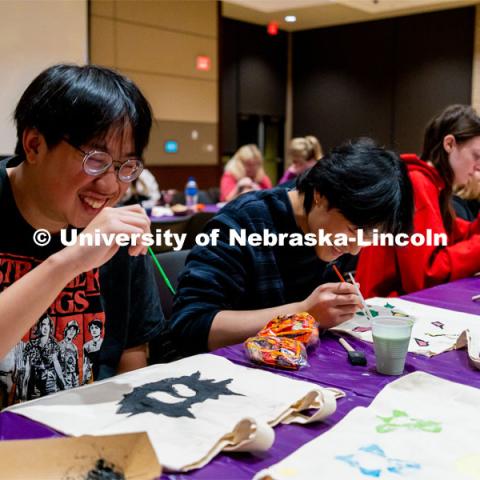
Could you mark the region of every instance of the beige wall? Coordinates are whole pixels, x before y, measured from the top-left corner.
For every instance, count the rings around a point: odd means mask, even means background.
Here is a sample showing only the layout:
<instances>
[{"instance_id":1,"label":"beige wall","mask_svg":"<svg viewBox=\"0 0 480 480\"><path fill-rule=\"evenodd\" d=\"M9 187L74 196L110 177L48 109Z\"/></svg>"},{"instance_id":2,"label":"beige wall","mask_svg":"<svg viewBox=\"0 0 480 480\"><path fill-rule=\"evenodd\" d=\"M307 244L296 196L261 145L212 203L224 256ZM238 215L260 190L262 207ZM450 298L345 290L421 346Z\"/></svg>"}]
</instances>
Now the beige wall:
<instances>
[{"instance_id":1,"label":"beige wall","mask_svg":"<svg viewBox=\"0 0 480 480\"><path fill-rule=\"evenodd\" d=\"M16 140L16 134L12 118L13 111L22 93L30 82L44 69L54 64L63 62L85 64L87 60L88 43L87 32L87 0L74 0L70 1L56 0L0 0L0 64L2 75L0 94L0 155L13 153Z\"/></svg>"},{"instance_id":2,"label":"beige wall","mask_svg":"<svg viewBox=\"0 0 480 480\"><path fill-rule=\"evenodd\" d=\"M217 140L218 113L217 4L214 0L187 1L140 0L91 0L91 37L90 50L91 62L116 68L135 81L151 103L156 123L152 131L152 140L146 154L147 165L214 165L218 163ZM197 55L208 55L211 59L211 70L207 72L196 71L195 64ZM173 155L163 153L163 142L169 139L180 141L179 153ZM192 135L194 129L197 133Z\"/></svg>"}]
</instances>

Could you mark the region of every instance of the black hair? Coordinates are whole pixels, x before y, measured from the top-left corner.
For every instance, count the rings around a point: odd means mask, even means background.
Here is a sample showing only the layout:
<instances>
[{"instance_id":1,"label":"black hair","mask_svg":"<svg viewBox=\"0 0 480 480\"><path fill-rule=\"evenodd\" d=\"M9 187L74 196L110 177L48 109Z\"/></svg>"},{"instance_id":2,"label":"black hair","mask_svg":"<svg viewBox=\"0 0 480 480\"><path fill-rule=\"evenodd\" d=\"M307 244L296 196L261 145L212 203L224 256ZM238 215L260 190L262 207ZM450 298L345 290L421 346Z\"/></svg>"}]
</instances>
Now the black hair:
<instances>
[{"instance_id":1,"label":"black hair","mask_svg":"<svg viewBox=\"0 0 480 480\"><path fill-rule=\"evenodd\" d=\"M15 110L14 117L17 128L17 142L15 153L21 157L25 156L22 142L23 132L28 128L36 128L44 137L49 148L56 146L63 138L78 147L86 144L91 141L104 139L112 128L118 128L121 132L128 124L131 125L136 155L141 156L148 142L152 121L152 113L148 102L133 82L116 72L107 68L93 65L83 66L60 64L46 69L35 78L24 92Z\"/></svg>"},{"instance_id":2,"label":"black hair","mask_svg":"<svg viewBox=\"0 0 480 480\"><path fill-rule=\"evenodd\" d=\"M103 323L98 319L94 319L88 323L88 328L90 331L91 326L95 326L101 330L103 330Z\"/></svg>"},{"instance_id":3,"label":"black hair","mask_svg":"<svg viewBox=\"0 0 480 480\"><path fill-rule=\"evenodd\" d=\"M347 220L357 227L369 230L377 228L382 232L394 233L411 232L413 225L413 195L412 186L405 166L396 153L382 148L370 139L363 138L355 142L349 142L333 149L310 169L297 179L297 190L304 194L304 208L307 214L311 211L315 190L326 198L330 209L338 209Z\"/></svg>"}]
</instances>

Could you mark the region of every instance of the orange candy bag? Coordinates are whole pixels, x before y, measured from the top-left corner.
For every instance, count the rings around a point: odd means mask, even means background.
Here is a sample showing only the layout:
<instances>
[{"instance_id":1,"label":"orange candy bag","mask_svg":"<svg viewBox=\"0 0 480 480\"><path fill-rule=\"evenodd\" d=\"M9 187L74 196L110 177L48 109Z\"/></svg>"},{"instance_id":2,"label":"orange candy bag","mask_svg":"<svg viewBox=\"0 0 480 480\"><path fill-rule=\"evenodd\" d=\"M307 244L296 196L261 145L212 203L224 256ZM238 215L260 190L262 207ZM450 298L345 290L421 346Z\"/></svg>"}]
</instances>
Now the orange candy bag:
<instances>
[{"instance_id":1,"label":"orange candy bag","mask_svg":"<svg viewBox=\"0 0 480 480\"><path fill-rule=\"evenodd\" d=\"M296 370L303 366L307 365L307 353L304 344L299 341L284 337L266 336L256 336L246 340L244 344L247 355L249 359L255 362L277 368Z\"/></svg>"},{"instance_id":2,"label":"orange candy bag","mask_svg":"<svg viewBox=\"0 0 480 480\"><path fill-rule=\"evenodd\" d=\"M272 367L288 369L297 369L308 364L306 347L316 344L319 340L319 331L315 320L311 315L305 312L295 314L278 316L269 322L257 335L246 340L244 344L247 356L254 362L267 365Z\"/></svg>"},{"instance_id":3,"label":"orange candy bag","mask_svg":"<svg viewBox=\"0 0 480 480\"><path fill-rule=\"evenodd\" d=\"M260 336L275 336L283 338L287 338L296 340L308 346L316 345L319 339L319 332L317 324L314 318L306 312L296 313L297 314L283 315L279 316L270 321L257 335Z\"/></svg>"}]
</instances>

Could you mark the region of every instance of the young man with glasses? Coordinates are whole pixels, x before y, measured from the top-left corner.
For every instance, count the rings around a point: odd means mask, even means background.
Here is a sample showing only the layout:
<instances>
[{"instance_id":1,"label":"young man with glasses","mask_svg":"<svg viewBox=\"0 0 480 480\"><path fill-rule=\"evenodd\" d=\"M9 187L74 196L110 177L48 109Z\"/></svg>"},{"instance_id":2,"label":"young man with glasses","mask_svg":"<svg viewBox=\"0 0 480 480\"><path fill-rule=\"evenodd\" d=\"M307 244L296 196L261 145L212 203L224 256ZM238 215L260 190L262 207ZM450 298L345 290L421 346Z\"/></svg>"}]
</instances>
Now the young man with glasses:
<instances>
[{"instance_id":1,"label":"young man with glasses","mask_svg":"<svg viewBox=\"0 0 480 480\"><path fill-rule=\"evenodd\" d=\"M150 220L138 205L112 209L142 170L141 156L147 144L152 120L148 103L136 86L126 78L108 69L94 66L57 65L42 72L26 89L16 108L17 142L15 156L0 162L0 206L3 224L0 240L0 370L10 374L4 382L9 387L7 404L20 400L18 378L15 365L7 365L11 350L36 338L34 327L38 319L48 315L53 321L53 337L59 342L67 325L74 320L80 327L74 341L80 356L84 354L84 345L93 339L88 325L94 320L101 323L104 334L97 362L87 374L82 371L79 384L146 366L146 343L162 330L164 321L150 259L145 257L146 247L135 245L121 249L116 245L75 246L62 247L60 229L78 228L88 232L100 231L107 234L141 234L150 232ZM34 231L44 229L51 238L47 245L40 246ZM28 361L26 357L15 364ZM78 358L81 366L84 358Z\"/></svg>"}]
</instances>

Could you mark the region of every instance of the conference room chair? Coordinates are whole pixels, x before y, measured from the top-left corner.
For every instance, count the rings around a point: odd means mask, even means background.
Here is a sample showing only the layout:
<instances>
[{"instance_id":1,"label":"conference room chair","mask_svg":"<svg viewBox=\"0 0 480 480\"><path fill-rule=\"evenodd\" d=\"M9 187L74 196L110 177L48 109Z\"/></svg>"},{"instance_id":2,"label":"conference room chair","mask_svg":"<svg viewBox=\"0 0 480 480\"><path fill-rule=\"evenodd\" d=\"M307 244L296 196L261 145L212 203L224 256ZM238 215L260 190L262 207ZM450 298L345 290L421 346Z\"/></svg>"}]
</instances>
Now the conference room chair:
<instances>
[{"instance_id":1,"label":"conference room chair","mask_svg":"<svg viewBox=\"0 0 480 480\"><path fill-rule=\"evenodd\" d=\"M165 320L166 328L154 339L149 344L149 364L160 363L166 363L178 359L180 355L175 343L172 339L169 329L169 323L172 312L174 297L164 280L156 267L155 272L156 282L160 297ZM178 278L185 264L185 262L190 250L182 250L178 251L173 251L157 254L156 257L163 268L173 287L176 289L178 282Z\"/></svg>"}]
</instances>

